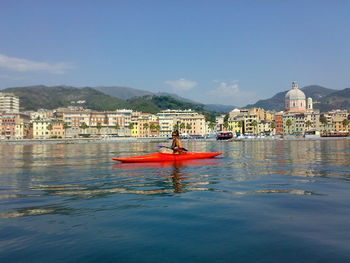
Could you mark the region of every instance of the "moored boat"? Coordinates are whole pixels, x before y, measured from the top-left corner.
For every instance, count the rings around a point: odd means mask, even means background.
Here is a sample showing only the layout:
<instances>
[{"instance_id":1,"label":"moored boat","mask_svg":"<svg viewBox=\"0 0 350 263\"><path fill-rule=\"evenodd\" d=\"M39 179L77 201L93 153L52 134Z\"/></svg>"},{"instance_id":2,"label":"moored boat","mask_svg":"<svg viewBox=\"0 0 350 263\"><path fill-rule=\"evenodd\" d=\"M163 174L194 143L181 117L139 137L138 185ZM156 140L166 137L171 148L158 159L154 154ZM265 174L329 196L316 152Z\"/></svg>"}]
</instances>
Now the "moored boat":
<instances>
[{"instance_id":1,"label":"moored boat","mask_svg":"<svg viewBox=\"0 0 350 263\"><path fill-rule=\"evenodd\" d=\"M228 140L233 138L233 133L231 132L221 132L217 134L217 140Z\"/></svg>"}]
</instances>

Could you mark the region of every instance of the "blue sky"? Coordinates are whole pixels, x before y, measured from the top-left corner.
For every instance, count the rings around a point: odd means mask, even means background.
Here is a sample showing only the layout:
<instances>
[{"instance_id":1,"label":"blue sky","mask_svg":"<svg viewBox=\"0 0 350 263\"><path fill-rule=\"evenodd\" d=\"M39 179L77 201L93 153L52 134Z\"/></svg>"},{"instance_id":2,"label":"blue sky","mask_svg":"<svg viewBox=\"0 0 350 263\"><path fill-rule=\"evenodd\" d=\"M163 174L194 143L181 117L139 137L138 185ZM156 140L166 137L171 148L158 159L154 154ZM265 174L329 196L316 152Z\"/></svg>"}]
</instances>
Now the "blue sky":
<instances>
[{"instance_id":1,"label":"blue sky","mask_svg":"<svg viewBox=\"0 0 350 263\"><path fill-rule=\"evenodd\" d=\"M291 83L294 79L302 86L315 84L339 90L350 86L350 1L296 1L267 0L263 1L207 1L203 0L115 1L63 1L31 1L1 0L0 5L0 88L42 84L47 85L92 86L124 86L157 92L162 91L170 92L205 103L217 103L243 106L271 96L278 92L290 89Z\"/></svg>"}]
</instances>

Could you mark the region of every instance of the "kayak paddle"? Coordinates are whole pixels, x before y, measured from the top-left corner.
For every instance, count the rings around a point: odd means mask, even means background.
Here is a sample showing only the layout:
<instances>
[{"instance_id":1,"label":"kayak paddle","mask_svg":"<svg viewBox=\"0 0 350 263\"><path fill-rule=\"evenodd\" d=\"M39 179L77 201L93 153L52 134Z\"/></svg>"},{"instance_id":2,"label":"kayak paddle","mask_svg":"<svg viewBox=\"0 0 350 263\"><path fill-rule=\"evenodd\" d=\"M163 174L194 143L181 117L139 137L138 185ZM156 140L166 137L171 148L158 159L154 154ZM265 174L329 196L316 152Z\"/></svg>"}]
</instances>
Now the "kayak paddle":
<instances>
[{"instance_id":1,"label":"kayak paddle","mask_svg":"<svg viewBox=\"0 0 350 263\"><path fill-rule=\"evenodd\" d=\"M161 148L165 148L173 150L173 148L167 146L161 145L163 144L158 144L158 146L156 147ZM184 151L189 151L185 148L179 148Z\"/></svg>"}]
</instances>

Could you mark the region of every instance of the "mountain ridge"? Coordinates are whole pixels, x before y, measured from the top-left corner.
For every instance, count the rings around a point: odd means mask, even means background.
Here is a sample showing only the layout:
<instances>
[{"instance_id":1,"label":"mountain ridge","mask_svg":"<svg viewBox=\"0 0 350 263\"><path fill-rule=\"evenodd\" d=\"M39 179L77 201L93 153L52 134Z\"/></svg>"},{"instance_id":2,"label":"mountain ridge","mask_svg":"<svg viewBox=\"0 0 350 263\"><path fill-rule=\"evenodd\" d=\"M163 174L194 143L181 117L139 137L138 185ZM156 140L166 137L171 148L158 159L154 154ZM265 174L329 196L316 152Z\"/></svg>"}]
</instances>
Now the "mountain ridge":
<instances>
[{"instance_id":1,"label":"mountain ridge","mask_svg":"<svg viewBox=\"0 0 350 263\"><path fill-rule=\"evenodd\" d=\"M322 86L316 85L309 85L302 88L301 89L305 94L307 98L310 97L313 99L314 108L318 109L322 112L331 110L340 107L340 109L350 109L350 104L345 102L350 101L350 87L348 92L342 90L338 90L326 88ZM273 96L267 99L259 100L254 104L249 104L244 107L247 108L252 108L256 107L259 108L263 108L266 110L270 110L281 111L284 109L285 95L289 90L278 92ZM335 101L342 102L339 104L335 103ZM332 98L332 100L329 99Z\"/></svg>"},{"instance_id":2,"label":"mountain ridge","mask_svg":"<svg viewBox=\"0 0 350 263\"><path fill-rule=\"evenodd\" d=\"M177 100L169 96L163 96L147 95L135 97L125 100L120 99L109 95L90 87L77 88L68 86L50 86L39 85L35 86L8 88L1 91L11 92L20 98L20 105L23 110L37 110L41 108L50 109L54 109L60 107L66 107L72 105L72 101L85 101L84 106L92 110L105 111L120 109L124 108L141 111L149 113L157 113L162 110L169 109L193 109L205 115L208 119L213 120L215 117L215 112L205 110L203 104L196 104Z\"/></svg>"}]
</instances>

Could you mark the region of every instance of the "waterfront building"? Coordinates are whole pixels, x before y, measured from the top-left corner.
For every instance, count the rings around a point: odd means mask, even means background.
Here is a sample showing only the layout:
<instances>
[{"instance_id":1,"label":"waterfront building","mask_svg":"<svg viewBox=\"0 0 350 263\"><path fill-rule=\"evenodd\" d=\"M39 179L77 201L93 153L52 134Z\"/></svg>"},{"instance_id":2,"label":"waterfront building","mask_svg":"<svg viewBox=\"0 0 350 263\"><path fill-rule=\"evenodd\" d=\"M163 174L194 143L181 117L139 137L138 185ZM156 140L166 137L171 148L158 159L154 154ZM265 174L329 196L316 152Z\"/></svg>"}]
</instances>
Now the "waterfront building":
<instances>
[{"instance_id":1,"label":"waterfront building","mask_svg":"<svg viewBox=\"0 0 350 263\"><path fill-rule=\"evenodd\" d=\"M161 135L159 136L170 137L173 130L174 125L175 125L174 121L174 117L172 116L158 116L158 120L160 128L159 134Z\"/></svg>"},{"instance_id":2,"label":"waterfront building","mask_svg":"<svg viewBox=\"0 0 350 263\"><path fill-rule=\"evenodd\" d=\"M62 112L62 116L63 122L67 124L70 128L75 128L77 129L85 123L88 127L89 126L91 125L90 121L91 117L90 119L91 112L89 111L64 111L66 112Z\"/></svg>"},{"instance_id":3,"label":"waterfront building","mask_svg":"<svg viewBox=\"0 0 350 263\"><path fill-rule=\"evenodd\" d=\"M51 121L50 119L42 119L40 120L32 120L33 134L33 138L36 139L47 139L51 137L50 127L52 126Z\"/></svg>"},{"instance_id":4,"label":"waterfront building","mask_svg":"<svg viewBox=\"0 0 350 263\"><path fill-rule=\"evenodd\" d=\"M241 114L240 110L236 108L232 110L229 112L229 118L231 118L231 119Z\"/></svg>"},{"instance_id":5,"label":"waterfront building","mask_svg":"<svg viewBox=\"0 0 350 263\"><path fill-rule=\"evenodd\" d=\"M283 130L283 112L277 112L279 113L275 113L274 119L275 125L275 133L278 135L283 135L284 131Z\"/></svg>"},{"instance_id":6,"label":"waterfront building","mask_svg":"<svg viewBox=\"0 0 350 263\"><path fill-rule=\"evenodd\" d=\"M283 117L283 134L286 135L290 135L294 134L295 130L295 114L284 114Z\"/></svg>"},{"instance_id":7,"label":"waterfront building","mask_svg":"<svg viewBox=\"0 0 350 263\"><path fill-rule=\"evenodd\" d=\"M258 128L259 134L264 134L271 135L275 134L275 129L271 127L272 122L270 121L263 120L258 123Z\"/></svg>"},{"instance_id":8,"label":"waterfront building","mask_svg":"<svg viewBox=\"0 0 350 263\"><path fill-rule=\"evenodd\" d=\"M334 123L334 131L337 132L349 132L349 124L347 124L343 121L345 120L335 120Z\"/></svg>"},{"instance_id":9,"label":"waterfront building","mask_svg":"<svg viewBox=\"0 0 350 263\"><path fill-rule=\"evenodd\" d=\"M298 135L303 135L305 132L305 115L304 113L294 114L294 120L295 122L293 134Z\"/></svg>"},{"instance_id":10,"label":"waterfront building","mask_svg":"<svg viewBox=\"0 0 350 263\"><path fill-rule=\"evenodd\" d=\"M233 118L229 118L228 122L229 128L229 130L235 133L236 134L241 134L243 133L243 129L244 121L242 117L242 116L237 115L239 116L237 116Z\"/></svg>"},{"instance_id":11,"label":"waterfront building","mask_svg":"<svg viewBox=\"0 0 350 263\"><path fill-rule=\"evenodd\" d=\"M327 122L325 123L321 123L320 126L320 131L323 133L331 133L335 131L335 123L333 122Z\"/></svg>"},{"instance_id":12,"label":"waterfront building","mask_svg":"<svg viewBox=\"0 0 350 263\"><path fill-rule=\"evenodd\" d=\"M1 117L1 124L0 126L1 130L1 134L0 138L3 139L20 139L29 138L30 122L30 116L22 113L4 113L0 115Z\"/></svg>"},{"instance_id":13,"label":"waterfront building","mask_svg":"<svg viewBox=\"0 0 350 263\"><path fill-rule=\"evenodd\" d=\"M138 133L137 131L138 137L144 137L155 136L157 135L155 127L159 124L157 120L156 116L150 113L141 113L137 120ZM151 128L152 126L152 130Z\"/></svg>"},{"instance_id":14,"label":"waterfront building","mask_svg":"<svg viewBox=\"0 0 350 263\"><path fill-rule=\"evenodd\" d=\"M250 110L249 108L248 115L257 115L257 117L258 121L262 121L265 120L265 110L261 108L251 108Z\"/></svg>"},{"instance_id":15,"label":"waterfront building","mask_svg":"<svg viewBox=\"0 0 350 263\"><path fill-rule=\"evenodd\" d=\"M11 93L8 93L0 92L0 114L1 112L8 113L19 113L19 106L20 104L19 97L18 97Z\"/></svg>"},{"instance_id":16,"label":"waterfront building","mask_svg":"<svg viewBox=\"0 0 350 263\"><path fill-rule=\"evenodd\" d=\"M108 126L108 118L107 113L103 112L91 112L90 115L89 122L89 126L91 127L95 126L96 127L100 127L98 126L104 127Z\"/></svg>"},{"instance_id":17,"label":"waterfront building","mask_svg":"<svg viewBox=\"0 0 350 263\"><path fill-rule=\"evenodd\" d=\"M224 130L224 122L226 115L222 114L224 115L220 115L215 117L216 129L220 131Z\"/></svg>"},{"instance_id":18,"label":"waterfront building","mask_svg":"<svg viewBox=\"0 0 350 263\"><path fill-rule=\"evenodd\" d=\"M346 110L341 110L337 109L339 110L333 110L323 114L323 116L327 118L327 121L333 122L334 121L343 121L344 119L348 119L349 115L348 111Z\"/></svg>"},{"instance_id":19,"label":"waterfront building","mask_svg":"<svg viewBox=\"0 0 350 263\"><path fill-rule=\"evenodd\" d=\"M207 132L206 122L205 119L204 115L198 114L185 115L182 115L175 118L175 125L177 125L181 133L186 133L189 135L196 135L205 136Z\"/></svg>"},{"instance_id":20,"label":"waterfront building","mask_svg":"<svg viewBox=\"0 0 350 263\"><path fill-rule=\"evenodd\" d=\"M176 110L166 109L168 110L163 110L158 113L157 115L160 116L173 116L175 117L183 115L197 115L199 114L191 109L183 110Z\"/></svg>"},{"instance_id":21,"label":"waterfront building","mask_svg":"<svg viewBox=\"0 0 350 263\"><path fill-rule=\"evenodd\" d=\"M272 122L275 118L274 119L275 113L276 112L270 111L265 111L264 120L270 122Z\"/></svg>"},{"instance_id":22,"label":"waterfront building","mask_svg":"<svg viewBox=\"0 0 350 263\"><path fill-rule=\"evenodd\" d=\"M59 120L52 120L51 124L50 137L59 138L64 138L65 136L64 122Z\"/></svg>"},{"instance_id":23,"label":"waterfront building","mask_svg":"<svg viewBox=\"0 0 350 263\"><path fill-rule=\"evenodd\" d=\"M258 126L259 120L259 116L255 114L249 114L244 116L244 127L243 125L244 133L247 134L257 134L259 133Z\"/></svg>"},{"instance_id":24,"label":"waterfront building","mask_svg":"<svg viewBox=\"0 0 350 263\"><path fill-rule=\"evenodd\" d=\"M54 116L54 112L51 110L44 109L40 109L34 112L30 112L30 116L32 120L36 120L45 119L53 118Z\"/></svg>"},{"instance_id":25,"label":"waterfront building","mask_svg":"<svg viewBox=\"0 0 350 263\"><path fill-rule=\"evenodd\" d=\"M22 119L22 121L18 122L16 122L15 134L14 138L17 139L31 139L32 137L31 126L30 122L30 118L28 115L26 119Z\"/></svg>"},{"instance_id":26,"label":"waterfront building","mask_svg":"<svg viewBox=\"0 0 350 263\"><path fill-rule=\"evenodd\" d=\"M167 109L169 110L164 110L157 114L158 117L173 117L173 125L172 129L177 128L180 132L189 134L190 135L199 135L204 136L207 132L207 124L206 124L204 115L198 113L190 109L188 110L171 110ZM225 115L223 115L222 119L223 121L223 119Z\"/></svg>"},{"instance_id":27,"label":"waterfront building","mask_svg":"<svg viewBox=\"0 0 350 263\"><path fill-rule=\"evenodd\" d=\"M120 110L113 111L111 112L107 112L108 126L110 127L114 127L115 131L113 133L121 136L130 136L130 131L129 126L131 122L131 119L133 111L131 110L124 109L120 109Z\"/></svg>"},{"instance_id":28,"label":"waterfront building","mask_svg":"<svg viewBox=\"0 0 350 263\"><path fill-rule=\"evenodd\" d=\"M305 113L305 131L315 131L315 132L320 130L320 115L318 112L312 111L313 112L309 112Z\"/></svg>"}]
</instances>

